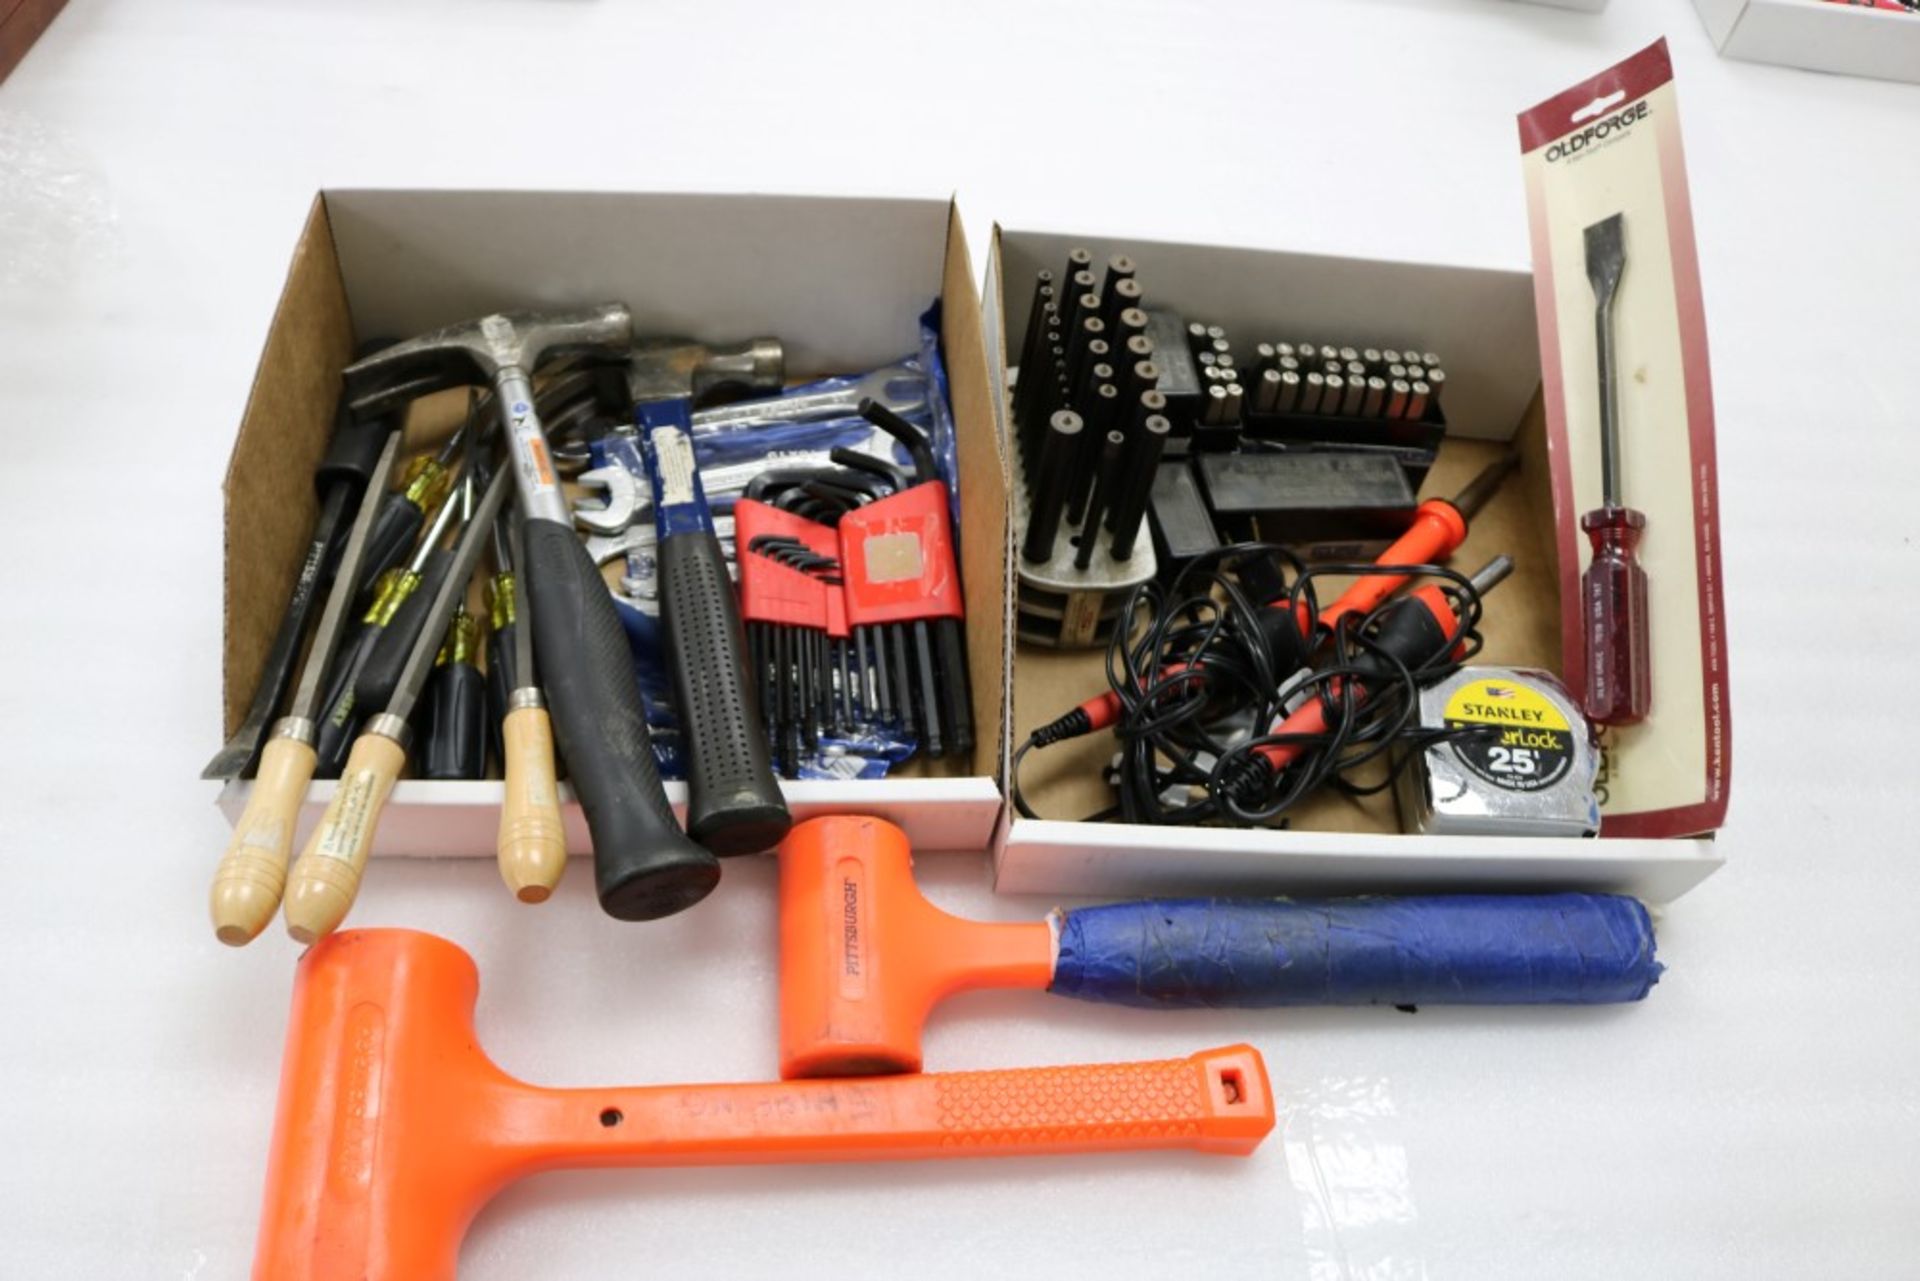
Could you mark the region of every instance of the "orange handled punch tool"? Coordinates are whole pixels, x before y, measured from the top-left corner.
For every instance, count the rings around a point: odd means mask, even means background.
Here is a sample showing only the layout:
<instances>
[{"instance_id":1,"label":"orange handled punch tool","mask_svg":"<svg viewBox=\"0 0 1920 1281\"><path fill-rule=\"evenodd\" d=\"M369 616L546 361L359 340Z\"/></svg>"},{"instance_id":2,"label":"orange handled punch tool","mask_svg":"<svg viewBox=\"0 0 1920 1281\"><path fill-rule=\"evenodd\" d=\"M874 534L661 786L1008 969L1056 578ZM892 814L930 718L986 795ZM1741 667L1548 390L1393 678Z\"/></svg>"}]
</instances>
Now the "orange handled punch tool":
<instances>
[{"instance_id":1,"label":"orange handled punch tool","mask_svg":"<svg viewBox=\"0 0 1920 1281\"><path fill-rule=\"evenodd\" d=\"M1146 1149L1186 1149L1244 1156L1275 1124L1272 1098L1260 1054L1243 1045L1162 1061L844 1080L545 1090L505 1075L477 1046L472 1019L479 979L471 958L452 943L426 933L381 929L338 932L318 942L299 963L253 1277L258 1281L451 1281L464 1230L484 1203L513 1180L555 1168L838 1162Z\"/></svg>"}]
</instances>

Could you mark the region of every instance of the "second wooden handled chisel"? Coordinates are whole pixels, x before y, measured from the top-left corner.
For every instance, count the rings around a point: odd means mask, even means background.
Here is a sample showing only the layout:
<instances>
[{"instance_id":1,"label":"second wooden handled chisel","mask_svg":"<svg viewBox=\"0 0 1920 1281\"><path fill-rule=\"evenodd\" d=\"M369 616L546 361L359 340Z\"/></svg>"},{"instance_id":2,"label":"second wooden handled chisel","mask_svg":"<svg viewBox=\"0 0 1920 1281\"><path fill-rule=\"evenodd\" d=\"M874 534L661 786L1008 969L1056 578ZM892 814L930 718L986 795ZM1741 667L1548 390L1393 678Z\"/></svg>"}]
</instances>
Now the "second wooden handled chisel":
<instances>
[{"instance_id":1,"label":"second wooden handled chisel","mask_svg":"<svg viewBox=\"0 0 1920 1281\"><path fill-rule=\"evenodd\" d=\"M276 723L263 749L253 789L213 881L209 908L218 939L229 946L243 946L259 934L280 904L298 813L315 771L317 724L323 680L347 621L347 609L354 598L370 530L399 456L400 434L391 432L365 486L335 578L317 628L288 715Z\"/></svg>"},{"instance_id":2,"label":"second wooden handled chisel","mask_svg":"<svg viewBox=\"0 0 1920 1281\"><path fill-rule=\"evenodd\" d=\"M498 466L455 551L450 571L443 579L384 711L372 717L354 744L332 800L291 871L283 908L290 936L307 944L333 931L344 920L355 899L383 807L405 765L411 734L409 720L439 653L443 636L457 606L465 599L470 578L489 537L490 526L512 484L512 467Z\"/></svg>"}]
</instances>

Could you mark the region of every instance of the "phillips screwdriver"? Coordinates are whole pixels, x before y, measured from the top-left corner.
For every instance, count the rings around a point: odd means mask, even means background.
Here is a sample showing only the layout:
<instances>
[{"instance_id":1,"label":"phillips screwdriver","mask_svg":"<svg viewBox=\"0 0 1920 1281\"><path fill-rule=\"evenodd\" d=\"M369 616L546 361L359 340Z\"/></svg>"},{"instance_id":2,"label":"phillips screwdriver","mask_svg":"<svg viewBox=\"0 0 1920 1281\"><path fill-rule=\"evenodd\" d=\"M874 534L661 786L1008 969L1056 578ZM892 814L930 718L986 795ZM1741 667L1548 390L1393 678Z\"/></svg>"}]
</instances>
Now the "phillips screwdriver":
<instances>
[{"instance_id":1,"label":"phillips screwdriver","mask_svg":"<svg viewBox=\"0 0 1920 1281\"><path fill-rule=\"evenodd\" d=\"M313 610L337 570L335 564L350 509L364 493L384 440L397 435L399 416L396 411L356 421L343 401L337 412L333 435L314 477L320 494L320 511L277 632L268 652L248 710L231 738L203 769L202 778L227 779L243 776L258 760L275 712L290 683ZM353 588L372 580L392 562L375 566L363 556ZM389 345L383 341L362 345L363 356Z\"/></svg>"},{"instance_id":2,"label":"phillips screwdriver","mask_svg":"<svg viewBox=\"0 0 1920 1281\"><path fill-rule=\"evenodd\" d=\"M453 486L454 474L451 466L455 453L471 435L478 398L469 396L468 421L450 437L436 454L418 459L405 478L401 489L387 496L370 537L365 577L370 581L404 561L426 522L426 514L442 501Z\"/></svg>"},{"instance_id":3,"label":"phillips screwdriver","mask_svg":"<svg viewBox=\"0 0 1920 1281\"><path fill-rule=\"evenodd\" d=\"M531 628L518 621L527 615L525 575L509 571L504 576L510 579L509 627L495 631L493 661L508 669L509 691L502 728L502 765L504 792L496 850L501 875L520 902L540 903L549 897L565 870L567 848L557 793L557 768L553 732L537 673ZM522 562L520 532L517 526L512 531L509 565Z\"/></svg>"},{"instance_id":4,"label":"phillips screwdriver","mask_svg":"<svg viewBox=\"0 0 1920 1281\"><path fill-rule=\"evenodd\" d=\"M1645 514L1622 503L1616 362L1613 331L1613 304L1625 265L1623 214L1615 214L1585 229L1586 268L1594 295L1601 446L1602 506L1581 516L1581 525L1592 545L1592 557L1582 579L1586 667L1585 710L1596 723L1611 725L1634 725L1647 717L1651 698L1647 575L1635 555L1646 525Z\"/></svg>"},{"instance_id":5,"label":"phillips screwdriver","mask_svg":"<svg viewBox=\"0 0 1920 1281\"><path fill-rule=\"evenodd\" d=\"M488 529L512 484L512 466L498 467L456 550L450 573L444 578L389 701L356 740L333 798L291 870L283 908L289 935L306 945L334 931L354 902L382 810L406 762L411 734L409 720L439 653L442 638L458 605L464 600L472 571L488 538Z\"/></svg>"},{"instance_id":6,"label":"phillips screwdriver","mask_svg":"<svg viewBox=\"0 0 1920 1281\"><path fill-rule=\"evenodd\" d=\"M210 906L217 938L230 946L242 946L257 936L280 904L298 812L315 769L315 716L323 677L346 621L369 531L399 455L399 433L390 433L366 484L287 717L277 722L261 753L260 768L247 803L213 881Z\"/></svg>"},{"instance_id":7,"label":"phillips screwdriver","mask_svg":"<svg viewBox=\"0 0 1920 1281\"><path fill-rule=\"evenodd\" d=\"M390 699L400 671L417 640L438 590L452 564L453 551L438 537L419 571L417 584L410 588L382 629L353 684L354 704L363 708L384 706ZM453 497L460 530L471 522L475 489L480 479L471 467L463 469ZM462 536L456 531L454 541Z\"/></svg>"},{"instance_id":8,"label":"phillips screwdriver","mask_svg":"<svg viewBox=\"0 0 1920 1281\"><path fill-rule=\"evenodd\" d=\"M363 614L359 628L340 653L328 681L317 731L316 746L318 757L315 774L321 779L338 777L360 718L356 711L355 684L385 626L421 582L424 567L457 509L458 495L448 493L409 565L389 570L380 578L372 606Z\"/></svg>"}]
</instances>

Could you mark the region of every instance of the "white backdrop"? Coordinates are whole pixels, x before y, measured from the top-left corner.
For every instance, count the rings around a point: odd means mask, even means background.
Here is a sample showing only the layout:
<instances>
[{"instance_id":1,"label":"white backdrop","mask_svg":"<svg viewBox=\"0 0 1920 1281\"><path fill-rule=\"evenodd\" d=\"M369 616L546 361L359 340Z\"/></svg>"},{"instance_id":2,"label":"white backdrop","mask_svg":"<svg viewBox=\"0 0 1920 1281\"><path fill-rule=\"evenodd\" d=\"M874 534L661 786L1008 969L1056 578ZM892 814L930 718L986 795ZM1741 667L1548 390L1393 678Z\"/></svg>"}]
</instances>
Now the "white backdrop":
<instances>
[{"instance_id":1,"label":"white backdrop","mask_svg":"<svg viewBox=\"0 0 1920 1281\"><path fill-rule=\"evenodd\" d=\"M295 948L277 935L236 953L211 939L204 888L226 832L195 772L218 741L219 479L293 237L316 186L420 184L960 194L981 263L990 221L1505 266L1527 261L1514 113L1666 33L1678 70L1716 374L1737 751L1727 868L1663 920L1667 977L1644 1006L1596 1011L1374 1011L1152 1016L1011 993L958 998L932 1021L927 1060L943 1069L1167 1055L1246 1038L1266 1052L1283 1108L1281 1128L1251 1161L1169 1157L551 1176L511 1190L478 1219L464 1251L462 1277L1170 1275L1324 1278L1914 1275L1920 1195L1920 944L1909 754L1920 712L1911 647L1920 630L1914 317L1920 293L1920 89L1719 61L1685 0L1618 0L1599 17L1491 0L916 5L558 0L323 4L75 0L0 91L0 647L0 844L10 871L0 933L0 1274L227 1279L249 1266ZM480 1038L509 1071L551 1084L756 1079L775 1066L771 867L740 864L701 911L649 928L602 918L577 862L559 900L535 912L510 903L485 861L377 865L353 920L449 933L481 962ZM953 856L922 867L938 901L972 915L1032 916L1048 905L989 897L983 860Z\"/></svg>"}]
</instances>

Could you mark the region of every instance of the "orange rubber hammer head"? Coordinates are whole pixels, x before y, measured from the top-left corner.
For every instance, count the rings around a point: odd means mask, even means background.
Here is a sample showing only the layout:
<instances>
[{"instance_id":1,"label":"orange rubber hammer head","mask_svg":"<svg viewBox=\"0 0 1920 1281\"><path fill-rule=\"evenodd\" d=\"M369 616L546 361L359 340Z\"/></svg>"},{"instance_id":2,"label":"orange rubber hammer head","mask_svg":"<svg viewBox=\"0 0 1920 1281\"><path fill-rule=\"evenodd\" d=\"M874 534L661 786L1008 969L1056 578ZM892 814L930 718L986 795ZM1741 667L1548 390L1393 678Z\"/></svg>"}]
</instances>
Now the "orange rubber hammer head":
<instances>
[{"instance_id":1,"label":"orange rubber hammer head","mask_svg":"<svg viewBox=\"0 0 1920 1281\"><path fill-rule=\"evenodd\" d=\"M477 1046L472 1019L479 977L469 956L447 940L407 930L364 930L333 933L303 956L296 981L254 1275L257 1281L452 1281L464 1229L490 1196L516 1178L555 1168L924 1159L933 1157L1183 1148L1230 1155L1249 1153L1274 1126L1273 1103L1260 1055L1243 1045L1172 1060L851 1080L565 1089L536 1088L505 1075Z\"/></svg>"},{"instance_id":2,"label":"orange rubber hammer head","mask_svg":"<svg viewBox=\"0 0 1920 1281\"><path fill-rule=\"evenodd\" d=\"M826 816L798 824L779 847L780 952L780 1065L783 1078L918 1072L922 1067L921 1029L932 1006L951 993L971 987L1047 988L1054 968L1052 931L1046 922L1007 924L968 921L943 912L924 898L913 880L911 848L902 829L882 819L860 816Z\"/></svg>"}]
</instances>

